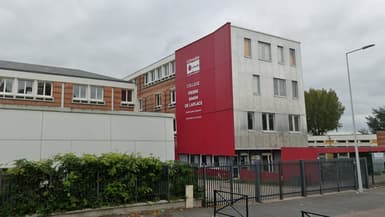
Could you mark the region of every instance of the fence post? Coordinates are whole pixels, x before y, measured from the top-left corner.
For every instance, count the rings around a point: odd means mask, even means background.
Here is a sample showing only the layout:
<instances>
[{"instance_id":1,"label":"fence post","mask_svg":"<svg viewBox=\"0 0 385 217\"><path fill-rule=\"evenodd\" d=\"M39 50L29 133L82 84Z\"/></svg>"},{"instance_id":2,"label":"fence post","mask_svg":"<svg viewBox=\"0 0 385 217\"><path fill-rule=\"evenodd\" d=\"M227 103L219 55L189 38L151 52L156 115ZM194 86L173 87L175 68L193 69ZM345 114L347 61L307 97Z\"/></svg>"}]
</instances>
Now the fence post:
<instances>
[{"instance_id":1,"label":"fence post","mask_svg":"<svg viewBox=\"0 0 385 217\"><path fill-rule=\"evenodd\" d=\"M324 193L323 192L322 187L323 180L322 179L322 164L321 166L322 162L321 160L318 160L319 172L319 178L320 190L320 194Z\"/></svg>"},{"instance_id":2,"label":"fence post","mask_svg":"<svg viewBox=\"0 0 385 217\"><path fill-rule=\"evenodd\" d=\"M217 209L216 211L217 205L217 190L214 190L214 217L216 217L216 215Z\"/></svg>"},{"instance_id":3,"label":"fence post","mask_svg":"<svg viewBox=\"0 0 385 217\"><path fill-rule=\"evenodd\" d=\"M365 158L363 158L363 164L362 164L365 170L364 176L365 180L365 185L364 187L368 189L369 187L369 182L368 178L369 180L368 175L369 177L368 172L367 159Z\"/></svg>"},{"instance_id":4,"label":"fence post","mask_svg":"<svg viewBox=\"0 0 385 217\"><path fill-rule=\"evenodd\" d=\"M337 191L340 192L340 162L338 161L334 161L336 162L336 166L337 172L336 171L337 179Z\"/></svg>"},{"instance_id":5,"label":"fence post","mask_svg":"<svg viewBox=\"0 0 385 217\"><path fill-rule=\"evenodd\" d=\"M261 202L260 185L260 161L257 161L255 165L255 178L256 176L255 181L255 198L256 202Z\"/></svg>"},{"instance_id":6,"label":"fence post","mask_svg":"<svg viewBox=\"0 0 385 217\"><path fill-rule=\"evenodd\" d=\"M166 165L167 179L167 200L170 201L170 174L169 176L170 172L170 165Z\"/></svg>"},{"instance_id":7,"label":"fence post","mask_svg":"<svg viewBox=\"0 0 385 217\"><path fill-rule=\"evenodd\" d=\"M279 178L278 182L279 180L279 192L280 200L283 200L283 190L282 175L282 162L280 161L278 161L278 166Z\"/></svg>"},{"instance_id":8,"label":"fence post","mask_svg":"<svg viewBox=\"0 0 385 217\"><path fill-rule=\"evenodd\" d=\"M352 162L353 163L353 167L354 181L354 187L356 191L358 188L358 183L357 185L358 179L356 165L357 165L354 159Z\"/></svg>"},{"instance_id":9,"label":"fence post","mask_svg":"<svg viewBox=\"0 0 385 217\"><path fill-rule=\"evenodd\" d=\"M231 192L230 196L231 204L233 204L233 198L234 200L233 195L234 192L233 185L234 169L234 167L232 164L230 167L231 172L230 170L230 192Z\"/></svg>"},{"instance_id":10,"label":"fence post","mask_svg":"<svg viewBox=\"0 0 385 217\"><path fill-rule=\"evenodd\" d=\"M206 167L204 164L203 169L203 202L206 208L209 205L207 204L208 202L206 199L206 193L207 189L205 188L207 188L206 181Z\"/></svg>"},{"instance_id":11,"label":"fence post","mask_svg":"<svg viewBox=\"0 0 385 217\"><path fill-rule=\"evenodd\" d=\"M300 170L301 186L301 194L304 198L305 197L307 196L306 185L307 183L306 182L305 165L304 160L300 160L299 162Z\"/></svg>"}]
</instances>

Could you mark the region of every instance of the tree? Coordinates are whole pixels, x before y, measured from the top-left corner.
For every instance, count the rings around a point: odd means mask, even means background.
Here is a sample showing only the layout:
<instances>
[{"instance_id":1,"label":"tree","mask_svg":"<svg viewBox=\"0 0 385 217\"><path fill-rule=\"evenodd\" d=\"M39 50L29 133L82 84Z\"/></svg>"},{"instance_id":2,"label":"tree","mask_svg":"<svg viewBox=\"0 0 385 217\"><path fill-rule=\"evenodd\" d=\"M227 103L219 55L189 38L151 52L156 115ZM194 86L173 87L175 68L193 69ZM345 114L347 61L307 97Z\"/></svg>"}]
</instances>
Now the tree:
<instances>
[{"instance_id":1,"label":"tree","mask_svg":"<svg viewBox=\"0 0 385 217\"><path fill-rule=\"evenodd\" d=\"M369 129L372 133L376 133L377 131L381 131L385 130L385 106L381 107L377 108L379 109L372 109L372 115L367 116L366 118Z\"/></svg>"},{"instance_id":2,"label":"tree","mask_svg":"<svg viewBox=\"0 0 385 217\"><path fill-rule=\"evenodd\" d=\"M310 88L309 91L305 91L305 100L308 130L311 134L316 135L322 135L331 130L337 129L342 126L339 122L341 116L344 112L345 108L339 100L335 91L331 89L327 90L323 89L314 89Z\"/></svg>"}]
</instances>

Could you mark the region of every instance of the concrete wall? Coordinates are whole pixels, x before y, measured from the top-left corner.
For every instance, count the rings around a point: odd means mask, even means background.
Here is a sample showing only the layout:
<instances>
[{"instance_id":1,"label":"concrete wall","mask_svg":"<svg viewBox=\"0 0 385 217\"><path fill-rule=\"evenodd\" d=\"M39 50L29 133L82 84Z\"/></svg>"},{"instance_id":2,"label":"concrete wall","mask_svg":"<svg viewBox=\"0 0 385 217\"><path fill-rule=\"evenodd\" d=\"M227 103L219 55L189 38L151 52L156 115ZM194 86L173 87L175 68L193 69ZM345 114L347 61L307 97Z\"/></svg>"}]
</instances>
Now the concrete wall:
<instances>
[{"instance_id":1,"label":"concrete wall","mask_svg":"<svg viewBox=\"0 0 385 217\"><path fill-rule=\"evenodd\" d=\"M300 43L290 40L238 27L232 26L231 31L232 61L233 90L234 110L234 120L236 136L236 149L265 148L278 148L284 146L304 146L306 142L307 131L305 111ZM262 130L262 112L275 113L275 130L267 132ZM271 61L260 60L258 53L258 41L270 43L271 47ZM274 96L273 78L285 79L287 96L283 97ZM288 114L300 115L300 130L297 132L289 132ZM252 78L254 74L260 76L260 95L253 94ZM254 120L255 129L248 131L247 122L247 111L254 111ZM244 38L249 38L251 42L251 57L244 57ZM277 58L277 46L284 46L284 64L279 64ZM296 65L292 67L289 63L289 48L294 48L296 53ZM293 80L298 82L298 98L294 99L292 95L292 87L291 83Z\"/></svg>"},{"instance_id":2,"label":"concrete wall","mask_svg":"<svg viewBox=\"0 0 385 217\"><path fill-rule=\"evenodd\" d=\"M139 153L143 156L153 156L158 157L162 160L174 160L173 115L168 114L113 112L100 112L75 110L39 109L32 107L13 107L1 105L0 110L0 164L6 164L14 160L24 158L31 160L37 160L47 158L59 153L64 153L73 152L80 155L86 153L99 154L108 152Z\"/></svg>"}]
</instances>

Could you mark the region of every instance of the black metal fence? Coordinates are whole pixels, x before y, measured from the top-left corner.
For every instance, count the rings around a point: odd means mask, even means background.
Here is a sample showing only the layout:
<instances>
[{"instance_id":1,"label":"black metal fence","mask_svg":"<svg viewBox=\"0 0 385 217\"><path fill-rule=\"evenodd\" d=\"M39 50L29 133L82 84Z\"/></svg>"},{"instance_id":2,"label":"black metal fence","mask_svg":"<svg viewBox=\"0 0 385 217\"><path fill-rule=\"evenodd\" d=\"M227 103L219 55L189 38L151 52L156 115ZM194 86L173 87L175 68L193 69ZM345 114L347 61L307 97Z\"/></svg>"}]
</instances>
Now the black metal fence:
<instances>
[{"instance_id":1,"label":"black metal fence","mask_svg":"<svg viewBox=\"0 0 385 217\"><path fill-rule=\"evenodd\" d=\"M301 211L301 217L332 217L330 216L321 214L313 212L305 211Z\"/></svg>"},{"instance_id":2,"label":"black metal fence","mask_svg":"<svg viewBox=\"0 0 385 217\"><path fill-rule=\"evenodd\" d=\"M214 217L218 215L228 216L233 217L237 216L238 217L248 217L249 215L249 207L248 196L243 194L233 193L225 191L214 190Z\"/></svg>"},{"instance_id":3,"label":"black metal fence","mask_svg":"<svg viewBox=\"0 0 385 217\"><path fill-rule=\"evenodd\" d=\"M198 174L199 178L198 183L203 196L203 202L205 206L212 206L214 201L214 190L223 191L245 195L257 202L266 200L283 199L287 197L300 196L306 196L310 194L321 194L327 192L334 192L351 189L357 189L358 186L357 182L356 167L355 161L351 159L341 159L337 160L296 161L265 163L259 162L253 165L231 166L207 167L199 168ZM364 187L368 188L368 173L365 159L361 160L362 179Z\"/></svg>"}]
</instances>

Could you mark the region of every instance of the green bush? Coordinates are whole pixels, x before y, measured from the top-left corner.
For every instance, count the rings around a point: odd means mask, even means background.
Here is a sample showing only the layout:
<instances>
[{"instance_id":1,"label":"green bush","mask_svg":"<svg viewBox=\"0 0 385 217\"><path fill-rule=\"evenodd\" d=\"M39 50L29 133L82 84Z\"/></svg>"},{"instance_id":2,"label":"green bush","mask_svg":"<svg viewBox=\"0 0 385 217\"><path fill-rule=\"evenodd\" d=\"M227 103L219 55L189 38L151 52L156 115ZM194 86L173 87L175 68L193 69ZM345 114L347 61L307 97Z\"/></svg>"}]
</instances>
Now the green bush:
<instances>
[{"instance_id":1,"label":"green bush","mask_svg":"<svg viewBox=\"0 0 385 217\"><path fill-rule=\"evenodd\" d=\"M163 162L153 157L147 158L133 155L112 153L108 153L100 156L90 155L77 156L73 154L58 155L52 159L37 162L24 160L17 161L15 167L0 173L0 216L22 216L36 213L43 215L56 212L116 205L162 199L184 198L184 188L186 184L195 184L196 180L194 169L188 166L174 162Z\"/></svg>"}]
</instances>

